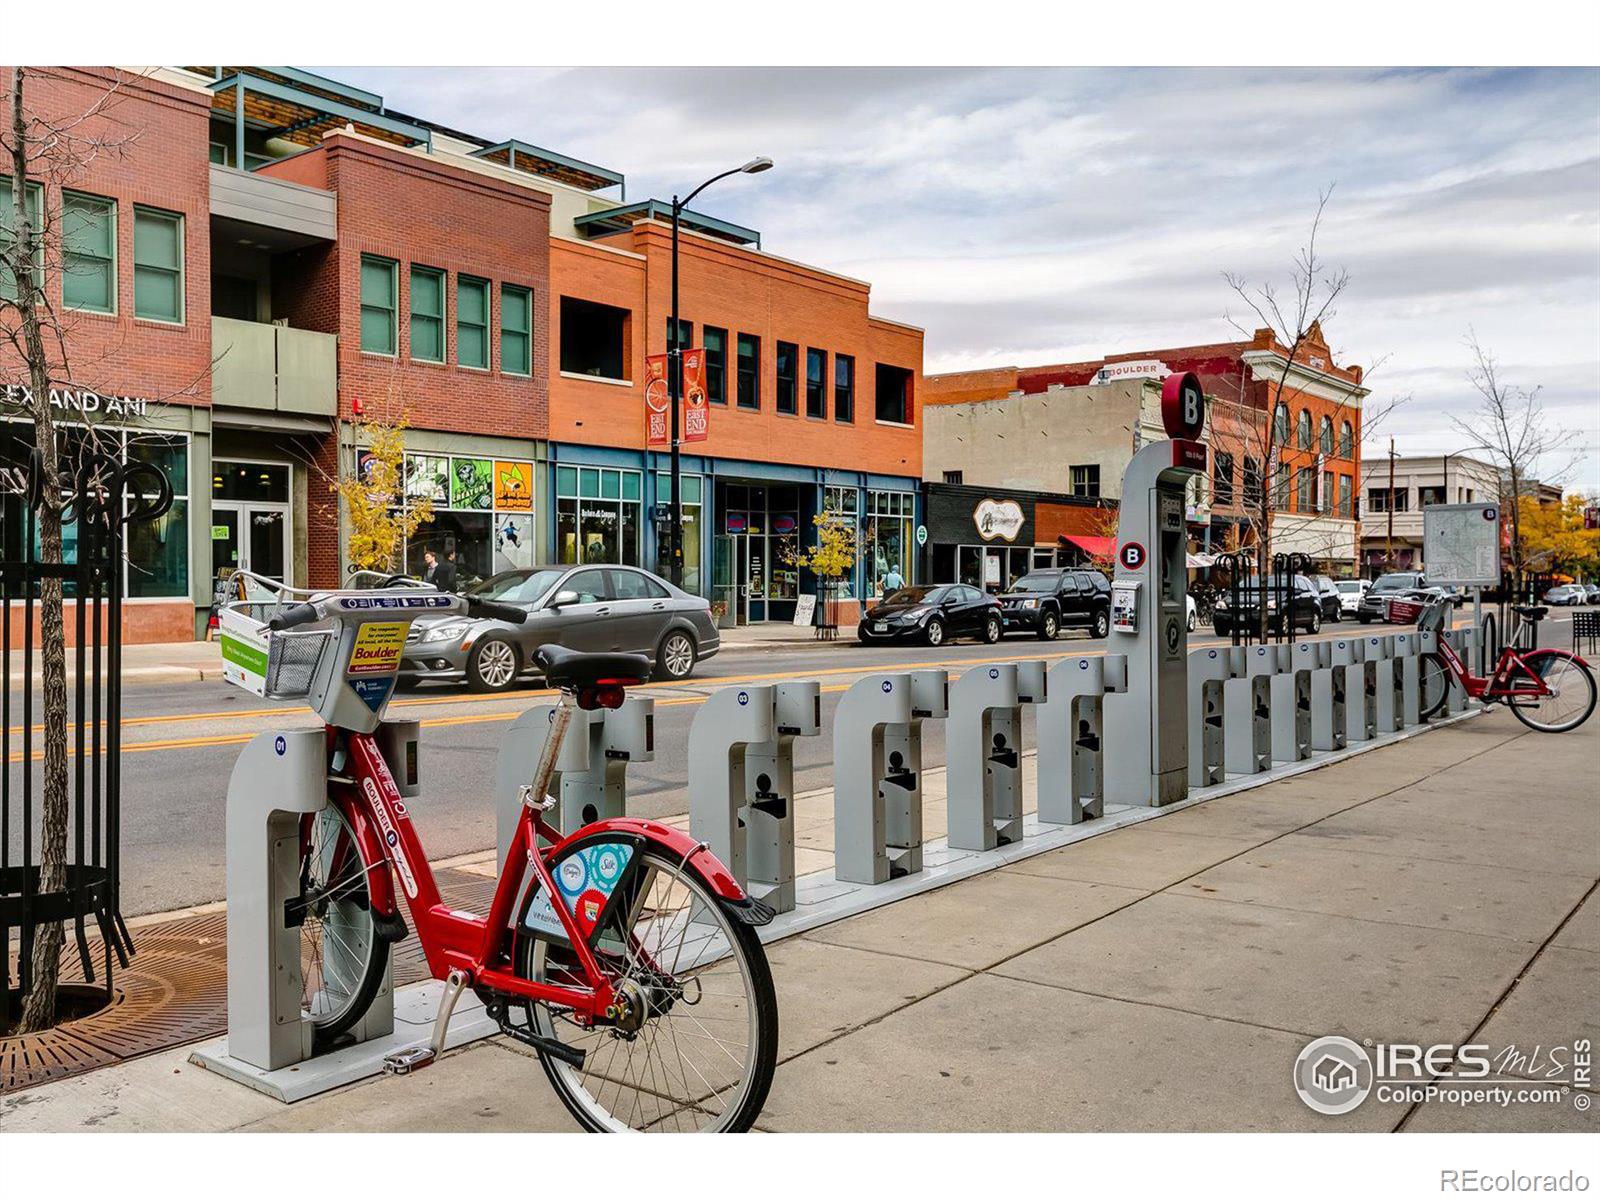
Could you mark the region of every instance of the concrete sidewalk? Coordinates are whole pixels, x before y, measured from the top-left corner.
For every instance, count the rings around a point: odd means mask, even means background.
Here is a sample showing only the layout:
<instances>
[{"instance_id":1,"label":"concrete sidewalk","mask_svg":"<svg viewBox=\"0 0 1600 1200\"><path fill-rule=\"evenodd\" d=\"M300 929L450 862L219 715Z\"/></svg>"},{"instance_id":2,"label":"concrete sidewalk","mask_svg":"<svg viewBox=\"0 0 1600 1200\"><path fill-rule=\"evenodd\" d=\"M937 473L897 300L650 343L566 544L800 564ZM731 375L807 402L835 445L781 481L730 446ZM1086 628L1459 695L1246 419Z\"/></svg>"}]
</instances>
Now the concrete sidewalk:
<instances>
[{"instance_id":1,"label":"concrete sidewalk","mask_svg":"<svg viewBox=\"0 0 1600 1200\"><path fill-rule=\"evenodd\" d=\"M769 1130L1594 1130L1594 1116L1571 1105L1453 1108L1368 1102L1347 1117L1319 1117L1297 1099L1289 1078L1296 1054L1314 1037L1552 1047L1600 1037L1600 784L1600 722L1560 738L1528 733L1508 713L1498 712L1283 781L1099 836L770 946L782 1017L780 1067L759 1125ZM454 1053L414 1078L373 1080L287 1108L189 1065L180 1049L0 1099L0 1129L564 1130L573 1126L523 1049L497 1038Z\"/></svg>"}]
</instances>

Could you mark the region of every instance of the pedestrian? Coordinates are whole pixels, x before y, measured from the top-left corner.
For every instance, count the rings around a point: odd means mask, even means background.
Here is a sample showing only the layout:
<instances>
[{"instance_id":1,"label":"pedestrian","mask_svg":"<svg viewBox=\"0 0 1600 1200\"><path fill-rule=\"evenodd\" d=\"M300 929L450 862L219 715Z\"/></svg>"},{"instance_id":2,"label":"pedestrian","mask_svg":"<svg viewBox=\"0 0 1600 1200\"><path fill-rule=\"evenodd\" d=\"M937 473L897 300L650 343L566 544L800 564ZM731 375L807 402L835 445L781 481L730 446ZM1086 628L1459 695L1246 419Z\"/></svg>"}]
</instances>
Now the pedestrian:
<instances>
[{"instance_id":1,"label":"pedestrian","mask_svg":"<svg viewBox=\"0 0 1600 1200\"><path fill-rule=\"evenodd\" d=\"M443 561L439 562L434 581L436 587L441 591L450 592L456 590L458 575L458 570L455 551L453 547L448 547Z\"/></svg>"},{"instance_id":2,"label":"pedestrian","mask_svg":"<svg viewBox=\"0 0 1600 1200\"><path fill-rule=\"evenodd\" d=\"M437 554L432 549L424 550L424 561L425 567L423 575L423 580L437 587L437 576L439 567Z\"/></svg>"},{"instance_id":3,"label":"pedestrian","mask_svg":"<svg viewBox=\"0 0 1600 1200\"><path fill-rule=\"evenodd\" d=\"M897 566L891 565L883 579L884 596L888 596L904 587L905 582L899 571Z\"/></svg>"}]
</instances>

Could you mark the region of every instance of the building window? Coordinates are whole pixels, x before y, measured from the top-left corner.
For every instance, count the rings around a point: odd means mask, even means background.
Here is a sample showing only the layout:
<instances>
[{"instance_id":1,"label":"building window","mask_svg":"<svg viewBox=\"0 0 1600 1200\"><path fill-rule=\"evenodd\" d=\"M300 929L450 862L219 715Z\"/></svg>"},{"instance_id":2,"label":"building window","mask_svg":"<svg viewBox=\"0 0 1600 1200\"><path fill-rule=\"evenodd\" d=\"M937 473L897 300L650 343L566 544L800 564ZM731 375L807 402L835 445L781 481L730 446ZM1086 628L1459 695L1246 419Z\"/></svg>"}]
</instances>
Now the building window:
<instances>
[{"instance_id":1,"label":"building window","mask_svg":"<svg viewBox=\"0 0 1600 1200\"><path fill-rule=\"evenodd\" d=\"M1243 462L1243 476L1242 481L1243 501L1246 506L1260 506L1263 484L1260 464L1258 460L1247 455Z\"/></svg>"},{"instance_id":2,"label":"building window","mask_svg":"<svg viewBox=\"0 0 1600 1200\"><path fill-rule=\"evenodd\" d=\"M393 260L363 254L361 261L361 349L366 352L388 355L396 354L396 287L397 265Z\"/></svg>"},{"instance_id":3,"label":"building window","mask_svg":"<svg viewBox=\"0 0 1600 1200\"><path fill-rule=\"evenodd\" d=\"M1275 404L1273 422L1273 443L1280 446L1286 444L1289 434L1289 417L1287 404L1281 401Z\"/></svg>"},{"instance_id":4,"label":"building window","mask_svg":"<svg viewBox=\"0 0 1600 1200\"><path fill-rule=\"evenodd\" d=\"M873 491L868 493L866 522L863 539L865 552L866 581L870 596L882 596L884 589L884 579L893 567L906 585L913 582L912 564L914 545L912 531L915 503L915 493Z\"/></svg>"},{"instance_id":5,"label":"building window","mask_svg":"<svg viewBox=\"0 0 1600 1200\"><path fill-rule=\"evenodd\" d=\"M737 351L737 403L740 408L755 410L760 409L760 378L761 338L741 332L738 336Z\"/></svg>"},{"instance_id":6,"label":"building window","mask_svg":"<svg viewBox=\"0 0 1600 1200\"><path fill-rule=\"evenodd\" d=\"M855 361L853 356L838 354L835 358L834 387L834 419L841 423L853 423L854 415Z\"/></svg>"},{"instance_id":7,"label":"building window","mask_svg":"<svg viewBox=\"0 0 1600 1200\"><path fill-rule=\"evenodd\" d=\"M628 379L626 360L627 332L631 315L628 309L564 296L560 300L560 370L564 373L621 381Z\"/></svg>"},{"instance_id":8,"label":"building window","mask_svg":"<svg viewBox=\"0 0 1600 1200\"><path fill-rule=\"evenodd\" d=\"M805 414L821 421L827 420L827 350L814 350L806 346L805 359Z\"/></svg>"},{"instance_id":9,"label":"building window","mask_svg":"<svg viewBox=\"0 0 1600 1200\"><path fill-rule=\"evenodd\" d=\"M1349 421L1344 421L1341 426L1339 440L1339 457L1346 459L1354 459L1353 427Z\"/></svg>"},{"instance_id":10,"label":"building window","mask_svg":"<svg viewBox=\"0 0 1600 1200\"><path fill-rule=\"evenodd\" d=\"M693 323L679 319L676 338L673 333L672 319L668 316L665 327L669 354L673 349L681 353L693 347ZM681 397L684 395L681 373L681 358L671 357L669 361L669 377L675 386L676 394Z\"/></svg>"},{"instance_id":11,"label":"building window","mask_svg":"<svg viewBox=\"0 0 1600 1200\"><path fill-rule=\"evenodd\" d=\"M525 287L503 284L501 288L501 371L506 374L531 375L531 342L533 307L532 292Z\"/></svg>"},{"instance_id":12,"label":"building window","mask_svg":"<svg viewBox=\"0 0 1600 1200\"><path fill-rule=\"evenodd\" d=\"M1219 452L1214 455L1213 470L1213 503L1218 506L1232 505L1234 499L1234 484L1233 480L1234 462L1233 455L1229 453Z\"/></svg>"},{"instance_id":13,"label":"building window","mask_svg":"<svg viewBox=\"0 0 1600 1200\"><path fill-rule=\"evenodd\" d=\"M1280 462L1277 466L1273 484L1273 491L1271 503L1273 508L1282 511L1288 510L1290 491L1290 468L1288 464Z\"/></svg>"},{"instance_id":14,"label":"building window","mask_svg":"<svg viewBox=\"0 0 1600 1200\"><path fill-rule=\"evenodd\" d=\"M425 569L424 553L431 550L444 562L454 553L457 591L501 571L526 568L543 559L536 547L533 502L534 463L526 460L505 460L462 455L407 453L405 460L405 495L408 500L428 499L434 507L430 520L418 527L407 541L404 569L419 577Z\"/></svg>"},{"instance_id":15,"label":"building window","mask_svg":"<svg viewBox=\"0 0 1600 1200\"><path fill-rule=\"evenodd\" d=\"M183 247L184 239L183 218L177 214L136 207L134 227L134 289L135 317L179 325L184 321Z\"/></svg>"},{"instance_id":16,"label":"building window","mask_svg":"<svg viewBox=\"0 0 1600 1200\"><path fill-rule=\"evenodd\" d=\"M8 266L15 235L13 224L14 193L9 178L0 177L0 297L15 301L17 297L15 285ZM27 188L26 206L29 228L34 241L35 281L42 280L42 249L40 211L43 187L36 183L30 183Z\"/></svg>"},{"instance_id":17,"label":"building window","mask_svg":"<svg viewBox=\"0 0 1600 1200\"><path fill-rule=\"evenodd\" d=\"M859 547L859 514L860 494L857 488L849 486L825 486L823 508L825 516L832 522L848 529L852 539ZM857 595L855 578L857 571L854 567L839 582L838 599L854 599Z\"/></svg>"},{"instance_id":18,"label":"building window","mask_svg":"<svg viewBox=\"0 0 1600 1200\"><path fill-rule=\"evenodd\" d=\"M489 366L489 284L486 280L465 276L458 276L457 293L457 361L460 366L486 370Z\"/></svg>"},{"instance_id":19,"label":"building window","mask_svg":"<svg viewBox=\"0 0 1600 1200\"><path fill-rule=\"evenodd\" d=\"M703 347L705 354L705 374L708 403L725 405L727 401L726 379L727 333L725 329L706 326L703 330Z\"/></svg>"},{"instance_id":20,"label":"building window","mask_svg":"<svg viewBox=\"0 0 1600 1200\"><path fill-rule=\"evenodd\" d=\"M441 363L445 361L444 304L445 287L443 271L414 265L410 269L410 355L413 360Z\"/></svg>"},{"instance_id":21,"label":"building window","mask_svg":"<svg viewBox=\"0 0 1600 1200\"><path fill-rule=\"evenodd\" d=\"M1334 502L1335 490L1335 475L1331 470L1323 473L1322 489L1317 498L1319 511L1328 512Z\"/></svg>"},{"instance_id":22,"label":"building window","mask_svg":"<svg viewBox=\"0 0 1600 1200\"><path fill-rule=\"evenodd\" d=\"M1312 450L1312 419L1308 409L1302 408L1299 413L1296 424L1296 438L1298 448L1302 450Z\"/></svg>"},{"instance_id":23,"label":"building window","mask_svg":"<svg viewBox=\"0 0 1600 1200\"><path fill-rule=\"evenodd\" d=\"M1348 475L1340 475L1339 479L1338 506L1338 516L1349 518L1353 515L1351 510L1352 498L1352 477Z\"/></svg>"},{"instance_id":24,"label":"building window","mask_svg":"<svg viewBox=\"0 0 1600 1200\"><path fill-rule=\"evenodd\" d=\"M1424 508L1435 505L1441 505L1446 503L1446 492L1443 486L1421 486L1419 490L1419 507Z\"/></svg>"},{"instance_id":25,"label":"building window","mask_svg":"<svg viewBox=\"0 0 1600 1200\"><path fill-rule=\"evenodd\" d=\"M1409 488L1395 488L1391 496L1391 500L1393 511L1398 512L1410 512L1409 499Z\"/></svg>"},{"instance_id":26,"label":"building window","mask_svg":"<svg viewBox=\"0 0 1600 1200\"><path fill-rule=\"evenodd\" d=\"M1295 511L1305 513L1317 511L1317 472L1310 467L1301 467L1295 474L1294 482L1295 498Z\"/></svg>"},{"instance_id":27,"label":"building window","mask_svg":"<svg viewBox=\"0 0 1600 1200\"><path fill-rule=\"evenodd\" d=\"M1332 455L1334 451L1334 431L1332 419L1328 416L1322 416L1319 428L1319 450L1325 455Z\"/></svg>"},{"instance_id":28,"label":"building window","mask_svg":"<svg viewBox=\"0 0 1600 1200\"><path fill-rule=\"evenodd\" d=\"M1369 513L1381 513L1389 511L1389 505L1388 500L1389 492L1388 488L1370 488L1367 509Z\"/></svg>"},{"instance_id":29,"label":"building window","mask_svg":"<svg viewBox=\"0 0 1600 1200\"><path fill-rule=\"evenodd\" d=\"M875 413L877 421L895 424L910 424L912 409L912 384L913 374L911 370L878 362L876 366L875 389Z\"/></svg>"},{"instance_id":30,"label":"building window","mask_svg":"<svg viewBox=\"0 0 1600 1200\"><path fill-rule=\"evenodd\" d=\"M798 347L792 343L780 341L776 343L776 411L781 414L796 414L798 410L797 371Z\"/></svg>"},{"instance_id":31,"label":"building window","mask_svg":"<svg viewBox=\"0 0 1600 1200\"><path fill-rule=\"evenodd\" d=\"M692 594L701 594L701 566L703 479L698 475L681 475L683 494L682 512L683 532L683 587ZM659 504L670 504L672 496L670 473L662 472L656 476L656 499Z\"/></svg>"},{"instance_id":32,"label":"building window","mask_svg":"<svg viewBox=\"0 0 1600 1200\"><path fill-rule=\"evenodd\" d=\"M943 482L947 484L958 485L963 484L964 474L963 470L947 470L943 471L942 476Z\"/></svg>"},{"instance_id":33,"label":"building window","mask_svg":"<svg viewBox=\"0 0 1600 1200\"><path fill-rule=\"evenodd\" d=\"M63 295L64 307L103 314L114 314L116 306L116 206L113 200L64 191L62 209Z\"/></svg>"},{"instance_id":34,"label":"building window","mask_svg":"<svg viewBox=\"0 0 1600 1200\"><path fill-rule=\"evenodd\" d=\"M558 466L556 472L557 526L557 558L563 563L618 563L637 566L640 562L640 529L642 476L640 472L587 466ZM685 483L685 500L690 490Z\"/></svg>"},{"instance_id":35,"label":"building window","mask_svg":"<svg viewBox=\"0 0 1600 1200\"><path fill-rule=\"evenodd\" d=\"M1096 498L1100 497L1100 468L1098 464L1070 466L1071 495L1075 497Z\"/></svg>"}]
</instances>

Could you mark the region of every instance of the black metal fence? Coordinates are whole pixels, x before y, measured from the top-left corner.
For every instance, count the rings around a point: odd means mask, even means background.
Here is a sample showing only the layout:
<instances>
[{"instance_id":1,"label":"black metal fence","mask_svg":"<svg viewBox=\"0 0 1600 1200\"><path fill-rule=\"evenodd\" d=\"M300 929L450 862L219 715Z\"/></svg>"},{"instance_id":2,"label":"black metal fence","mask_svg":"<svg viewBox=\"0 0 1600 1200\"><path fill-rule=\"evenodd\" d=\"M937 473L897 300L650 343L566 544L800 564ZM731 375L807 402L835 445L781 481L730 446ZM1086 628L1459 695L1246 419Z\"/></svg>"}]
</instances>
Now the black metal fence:
<instances>
[{"instance_id":1,"label":"black metal fence","mask_svg":"<svg viewBox=\"0 0 1600 1200\"><path fill-rule=\"evenodd\" d=\"M1296 576L1309 575L1313 562L1310 556L1297 552L1273 554L1271 558L1271 574L1265 581L1255 574L1257 558L1254 548L1247 547L1233 553L1218 555L1213 565L1225 570L1229 576L1225 594L1232 645L1250 645L1262 637L1263 626L1268 639L1283 643L1292 642L1296 626Z\"/></svg>"},{"instance_id":2,"label":"black metal fence","mask_svg":"<svg viewBox=\"0 0 1600 1200\"><path fill-rule=\"evenodd\" d=\"M32 947L40 926L69 922L84 979L111 999L113 955L124 968L133 945L120 911L120 824L121 638L125 532L131 523L159 518L172 505L171 487L165 475L149 462L126 462L87 450L63 464L54 483L63 504L64 562L43 561L39 550L38 515L47 485L36 450L26 464L5 463L7 516L0 570L0 660L6 684L0 699L9 762L0 778L0 1004L30 990ZM45 733L41 670L41 595L45 580L60 580L64 595L68 701L66 760L68 780L67 852L63 886L46 891L41 886ZM103 970L97 975L85 926L89 919L97 926L104 950Z\"/></svg>"}]
</instances>

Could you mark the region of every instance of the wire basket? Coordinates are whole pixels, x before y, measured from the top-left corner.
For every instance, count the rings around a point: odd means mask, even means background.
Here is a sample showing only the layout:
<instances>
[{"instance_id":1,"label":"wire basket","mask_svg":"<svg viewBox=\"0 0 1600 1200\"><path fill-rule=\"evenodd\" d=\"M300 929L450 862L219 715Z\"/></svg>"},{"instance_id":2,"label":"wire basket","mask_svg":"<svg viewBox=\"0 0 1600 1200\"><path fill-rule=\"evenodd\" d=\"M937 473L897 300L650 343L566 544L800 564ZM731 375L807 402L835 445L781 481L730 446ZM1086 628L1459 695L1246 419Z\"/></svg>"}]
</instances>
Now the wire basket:
<instances>
[{"instance_id":1,"label":"wire basket","mask_svg":"<svg viewBox=\"0 0 1600 1200\"><path fill-rule=\"evenodd\" d=\"M237 602L221 610L219 627L224 679L258 697L279 700L302 700L308 697L323 655L331 644L333 630L273 631L251 612L260 605L249 602Z\"/></svg>"},{"instance_id":2,"label":"wire basket","mask_svg":"<svg viewBox=\"0 0 1600 1200\"><path fill-rule=\"evenodd\" d=\"M1445 626L1451 606L1448 601L1439 601L1424 606L1416 620L1416 625L1419 631L1428 631L1437 632L1442 630Z\"/></svg>"},{"instance_id":3,"label":"wire basket","mask_svg":"<svg viewBox=\"0 0 1600 1200\"><path fill-rule=\"evenodd\" d=\"M274 632L268 638L268 667L265 679L265 697L275 699L307 699L321 660L331 641L331 631L325 630Z\"/></svg>"}]
</instances>

